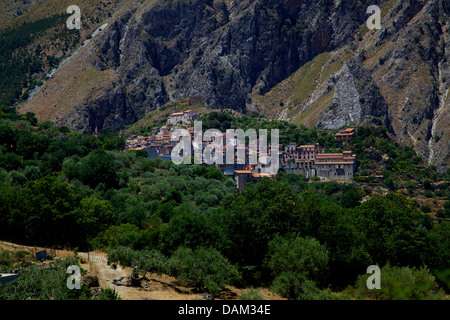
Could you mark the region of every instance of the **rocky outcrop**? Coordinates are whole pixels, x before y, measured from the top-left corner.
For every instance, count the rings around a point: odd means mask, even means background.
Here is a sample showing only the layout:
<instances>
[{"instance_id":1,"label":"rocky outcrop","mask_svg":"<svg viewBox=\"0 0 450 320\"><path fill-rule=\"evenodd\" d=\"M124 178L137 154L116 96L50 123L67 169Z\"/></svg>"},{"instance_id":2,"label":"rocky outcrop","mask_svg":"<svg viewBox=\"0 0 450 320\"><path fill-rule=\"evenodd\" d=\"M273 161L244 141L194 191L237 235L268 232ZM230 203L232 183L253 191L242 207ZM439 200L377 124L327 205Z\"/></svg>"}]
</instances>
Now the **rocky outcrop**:
<instances>
[{"instance_id":1,"label":"rocky outcrop","mask_svg":"<svg viewBox=\"0 0 450 320\"><path fill-rule=\"evenodd\" d=\"M83 276L82 279L83 285L84 285L90 288L96 287L100 287L98 278L97 276L87 275L85 276Z\"/></svg>"},{"instance_id":2,"label":"rocky outcrop","mask_svg":"<svg viewBox=\"0 0 450 320\"><path fill-rule=\"evenodd\" d=\"M317 125L329 129L337 129L346 126L357 124L373 117L382 118L387 127L391 128L388 115L388 107L376 83L367 69L363 67L362 62L364 55L361 55L345 63L340 73L337 77L332 103L329 110L325 114Z\"/></svg>"}]
</instances>

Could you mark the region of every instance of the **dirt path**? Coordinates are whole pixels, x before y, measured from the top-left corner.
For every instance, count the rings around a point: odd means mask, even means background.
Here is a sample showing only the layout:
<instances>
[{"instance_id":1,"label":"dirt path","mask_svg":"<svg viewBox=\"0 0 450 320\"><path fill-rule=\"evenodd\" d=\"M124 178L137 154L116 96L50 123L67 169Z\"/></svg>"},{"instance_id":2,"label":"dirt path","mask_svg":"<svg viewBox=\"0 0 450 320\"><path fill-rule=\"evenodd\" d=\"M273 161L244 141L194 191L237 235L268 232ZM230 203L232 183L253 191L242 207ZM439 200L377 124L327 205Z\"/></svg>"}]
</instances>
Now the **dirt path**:
<instances>
[{"instance_id":1,"label":"dirt path","mask_svg":"<svg viewBox=\"0 0 450 320\"><path fill-rule=\"evenodd\" d=\"M143 282L141 287L131 287L128 282L131 272L131 268L123 268L119 266L115 269L111 268L107 263L107 257L105 253L101 252L79 252L78 256L85 261L80 266L89 271L90 274L98 277L100 288L110 288L116 290L122 300L139 300L143 299L158 300L199 300L203 299L203 294L197 294L191 293L189 288L178 285L176 279L165 275L159 276L155 274L148 274L149 279Z\"/></svg>"},{"instance_id":2,"label":"dirt path","mask_svg":"<svg viewBox=\"0 0 450 320\"><path fill-rule=\"evenodd\" d=\"M129 298L129 291L135 288L127 287L127 281L130 273L119 266L114 270L107 264L107 257L105 253L101 252L89 252L89 256L87 252L79 252L78 256L86 262L81 264L81 267L89 271L90 274L98 277L99 281L100 287L105 288L111 288L117 291L122 300L132 299L134 298ZM4 241L0 241L0 249L4 249L14 251L18 251L22 250L30 252L34 255L37 251L46 250L48 254L52 254L54 257L65 258L68 256L75 256L74 252L69 250L56 250L42 247L21 245Z\"/></svg>"},{"instance_id":3,"label":"dirt path","mask_svg":"<svg viewBox=\"0 0 450 320\"><path fill-rule=\"evenodd\" d=\"M107 265L107 257L105 253L92 252L88 253L84 252L79 252L77 255L87 263L80 265L84 268L88 270L90 274L98 277L99 283L101 288L110 288L116 290L122 300L129 300L129 292L132 288L128 287L128 278L130 274L128 271L119 266L115 269Z\"/></svg>"},{"instance_id":4,"label":"dirt path","mask_svg":"<svg viewBox=\"0 0 450 320\"><path fill-rule=\"evenodd\" d=\"M204 294L196 291L191 287L187 287L177 279L167 275L147 274L145 279L141 282L141 287L132 287L128 285L128 280L131 273L131 269L118 266L114 269L107 265L107 258L106 253L99 251L93 252L78 252L77 256L81 259L80 264L82 268L88 270L89 274L98 277L100 288L114 288L122 300L141 300L145 299L154 300L203 300ZM15 251L25 250L30 252L34 255L38 251L45 250L54 257L63 258L76 255L73 251L67 250L57 250L33 246L28 246L0 241L0 249ZM243 290L231 286L227 286L216 300L233 300L240 299ZM277 300L284 299L265 288L261 288L260 293L265 300Z\"/></svg>"}]
</instances>

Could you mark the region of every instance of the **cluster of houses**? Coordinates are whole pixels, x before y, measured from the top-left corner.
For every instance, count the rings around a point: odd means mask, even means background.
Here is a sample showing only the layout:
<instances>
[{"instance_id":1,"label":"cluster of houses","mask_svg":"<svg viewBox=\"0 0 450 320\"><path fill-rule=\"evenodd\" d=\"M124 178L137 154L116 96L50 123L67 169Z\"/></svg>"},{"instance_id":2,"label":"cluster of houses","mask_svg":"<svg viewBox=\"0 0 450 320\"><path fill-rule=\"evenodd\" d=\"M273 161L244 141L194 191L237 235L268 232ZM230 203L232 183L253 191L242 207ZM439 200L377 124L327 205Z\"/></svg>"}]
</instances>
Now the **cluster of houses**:
<instances>
[{"instance_id":1,"label":"cluster of houses","mask_svg":"<svg viewBox=\"0 0 450 320\"><path fill-rule=\"evenodd\" d=\"M308 178L317 177L323 180L339 180L344 181L351 180L356 169L356 155L349 151L345 151L342 153L323 153L323 148L320 144L312 145L305 145L297 146L294 142L285 147L283 151L279 151L279 159L280 168L284 169L286 173L302 175ZM234 176L238 189L243 189L247 182L256 182L265 177L274 177L274 175L263 173L258 166L247 166L243 169L234 170ZM283 147L281 145L279 150Z\"/></svg>"},{"instance_id":2,"label":"cluster of houses","mask_svg":"<svg viewBox=\"0 0 450 320\"><path fill-rule=\"evenodd\" d=\"M141 136L135 135L128 138L125 145L124 151L137 150L147 150L149 158L161 158L165 159L170 160L170 156L175 144L171 141L172 131L165 126L161 128L154 128L151 136Z\"/></svg>"},{"instance_id":3,"label":"cluster of houses","mask_svg":"<svg viewBox=\"0 0 450 320\"><path fill-rule=\"evenodd\" d=\"M323 146L318 144L312 145L303 145L297 146L296 143L291 143L284 147L280 144L278 150L279 167L284 169L288 173L302 175L308 178L317 177L324 180L351 180L356 169L356 155L349 151L345 151L342 153L324 153ZM134 150L147 150L149 158L160 158L170 160L172 152L177 143L171 140L173 130L165 126L161 128L154 128L151 136L133 136L126 140L126 144L125 151ZM221 164L216 164L223 174L234 178L238 189L243 189L246 183L251 182L257 182L264 178L275 178L276 173L267 173L263 165L257 165L249 164L247 160L245 164L239 164L236 158L235 164L229 164L225 161ZM195 112L189 111L172 114L168 120L168 124L175 124L179 123L188 124L197 117ZM355 128L350 128L341 131L335 135L336 141L349 141L355 134ZM250 150L248 146L244 146L245 160L254 151ZM224 158L226 153L226 134L223 134ZM187 128L193 139L194 133L193 128ZM236 156L239 148L234 142ZM202 150L209 144L204 141Z\"/></svg>"}]
</instances>

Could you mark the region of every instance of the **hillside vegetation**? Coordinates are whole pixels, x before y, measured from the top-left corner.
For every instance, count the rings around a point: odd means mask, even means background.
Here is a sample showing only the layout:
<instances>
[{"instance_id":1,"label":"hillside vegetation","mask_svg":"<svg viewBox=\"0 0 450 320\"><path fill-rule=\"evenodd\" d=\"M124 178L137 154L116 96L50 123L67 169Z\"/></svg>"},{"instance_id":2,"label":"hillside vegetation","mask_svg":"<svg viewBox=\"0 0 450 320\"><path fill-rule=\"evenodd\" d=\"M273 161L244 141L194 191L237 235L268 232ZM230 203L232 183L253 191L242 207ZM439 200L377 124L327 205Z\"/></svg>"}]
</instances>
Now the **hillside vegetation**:
<instances>
[{"instance_id":1,"label":"hillside vegetation","mask_svg":"<svg viewBox=\"0 0 450 320\"><path fill-rule=\"evenodd\" d=\"M268 286L289 299L334 299L375 298L360 285L367 266L374 264L384 267L392 277L385 279L388 290L375 299L412 299L443 298L448 287L449 229L448 175L436 176L447 185L441 190L445 204L439 219L422 213L412 198L391 191L384 195L364 185L314 182L308 184L301 176L280 174L276 182L267 178L255 185L250 184L240 193L231 179L225 177L214 167L179 165L158 159L147 159L145 152L120 152L125 140L112 136L94 137L70 131L67 127L56 127L50 122L39 123L33 114L18 115L14 109L2 107L0 125L0 230L2 239L19 243L53 247L65 247L86 250L97 248L107 250L110 264L134 267L137 278L149 272L169 274L195 286L201 291L217 294L229 283L243 288ZM238 120L241 124L291 127L288 123L266 122L262 119L245 117ZM401 165L405 150L397 150L397 157L392 157L394 166L386 169L396 177L396 165ZM362 135L355 145L370 141L371 134ZM217 115L210 113L204 120L214 122ZM396 288L411 287L411 291L400 293ZM306 139L306 129L297 139Z\"/></svg>"}]
</instances>

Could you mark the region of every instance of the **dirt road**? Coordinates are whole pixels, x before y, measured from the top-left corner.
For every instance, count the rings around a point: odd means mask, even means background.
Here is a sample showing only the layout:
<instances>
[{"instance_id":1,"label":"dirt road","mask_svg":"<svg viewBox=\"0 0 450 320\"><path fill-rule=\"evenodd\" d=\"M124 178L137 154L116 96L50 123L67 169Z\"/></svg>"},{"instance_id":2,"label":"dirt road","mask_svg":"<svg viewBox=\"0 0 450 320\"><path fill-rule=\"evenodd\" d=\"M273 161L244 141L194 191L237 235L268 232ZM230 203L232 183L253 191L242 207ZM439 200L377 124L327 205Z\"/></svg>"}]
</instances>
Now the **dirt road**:
<instances>
[{"instance_id":1,"label":"dirt road","mask_svg":"<svg viewBox=\"0 0 450 320\"><path fill-rule=\"evenodd\" d=\"M142 282L142 287L133 287L129 285L128 280L131 273L131 269L118 266L114 269L107 265L107 257L105 253L101 252L90 252L89 254L85 252L79 252L78 256L83 259L82 268L87 269L92 276L98 276L100 287L105 288L110 288L116 290L122 300L138 300L142 299L159 300L199 300L203 299L203 294L199 294L191 293L189 288L181 286L177 284L177 279L165 275L159 276L155 274L148 274L149 279Z\"/></svg>"},{"instance_id":2,"label":"dirt road","mask_svg":"<svg viewBox=\"0 0 450 320\"><path fill-rule=\"evenodd\" d=\"M88 253L84 252L79 252L77 255L87 263L80 265L84 268L88 270L90 274L98 277L99 283L101 288L110 288L116 290L122 300L129 300L129 291L134 289L128 286L128 277L131 274L118 265L116 269L114 269L107 264L107 257L105 253L92 252Z\"/></svg>"}]
</instances>

